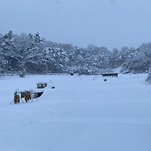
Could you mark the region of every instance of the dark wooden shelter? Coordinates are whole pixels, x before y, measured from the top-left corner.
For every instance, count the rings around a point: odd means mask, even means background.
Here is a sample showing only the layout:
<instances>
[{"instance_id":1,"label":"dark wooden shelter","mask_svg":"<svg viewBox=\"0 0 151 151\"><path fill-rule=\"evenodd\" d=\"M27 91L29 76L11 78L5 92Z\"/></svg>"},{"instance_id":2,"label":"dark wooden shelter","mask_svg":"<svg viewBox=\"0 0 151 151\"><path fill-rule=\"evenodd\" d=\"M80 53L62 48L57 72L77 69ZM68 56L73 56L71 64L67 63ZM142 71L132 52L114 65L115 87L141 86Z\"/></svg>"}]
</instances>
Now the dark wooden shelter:
<instances>
[{"instance_id":1,"label":"dark wooden shelter","mask_svg":"<svg viewBox=\"0 0 151 151\"><path fill-rule=\"evenodd\" d=\"M104 77L118 77L118 73L105 73L101 75Z\"/></svg>"}]
</instances>

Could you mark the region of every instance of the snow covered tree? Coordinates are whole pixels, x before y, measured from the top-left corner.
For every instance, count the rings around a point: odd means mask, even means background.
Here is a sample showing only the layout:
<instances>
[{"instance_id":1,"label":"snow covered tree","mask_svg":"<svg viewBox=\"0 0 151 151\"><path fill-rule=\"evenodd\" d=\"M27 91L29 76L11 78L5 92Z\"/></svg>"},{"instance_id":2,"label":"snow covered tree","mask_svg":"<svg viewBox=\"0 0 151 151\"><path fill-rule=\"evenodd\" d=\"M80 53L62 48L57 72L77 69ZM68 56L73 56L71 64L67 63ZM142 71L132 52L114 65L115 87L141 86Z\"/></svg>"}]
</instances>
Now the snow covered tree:
<instances>
[{"instance_id":1,"label":"snow covered tree","mask_svg":"<svg viewBox=\"0 0 151 151\"><path fill-rule=\"evenodd\" d=\"M11 30L10 33L9 31L7 35L6 33L3 37L3 41L1 47L1 53L3 53L3 56L6 61L4 67L4 72L10 72L8 73L15 72L17 71L19 67L18 62L18 54L17 52L16 54L17 50L14 46L14 39L15 35L14 35Z\"/></svg>"},{"instance_id":2,"label":"snow covered tree","mask_svg":"<svg viewBox=\"0 0 151 151\"><path fill-rule=\"evenodd\" d=\"M136 49L132 48L127 51L126 60L125 58L122 68L122 70L120 71L124 72L139 73L144 72L148 72L148 71L151 66L151 43L147 43L149 44L142 44L140 47Z\"/></svg>"},{"instance_id":3,"label":"snow covered tree","mask_svg":"<svg viewBox=\"0 0 151 151\"><path fill-rule=\"evenodd\" d=\"M151 72L149 72L147 76L146 81L149 83L151 83Z\"/></svg>"},{"instance_id":4,"label":"snow covered tree","mask_svg":"<svg viewBox=\"0 0 151 151\"><path fill-rule=\"evenodd\" d=\"M151 67L151 43L147 43L143 44L139 47L137 49L133 48L124 47L120 50L116 49L116 48L111 51L104 47L97 47L91 44L86 48L80 48L76 46L72 46L71 44L60 44L45 40L41 38L39 32L33 35L24 33L19 35L15 35L12 31L10 31L4 35L0 35L0 72L11 73L16 73L20 74L25 72L30 73L38 73L42 74L51 73L69 73L73 72L81 74L99 74L105 71L110 71L115 68L122 66L121 71L125 73L128 72L134 73L143 72L148 72Z\"/></svg>"}]
</instances>

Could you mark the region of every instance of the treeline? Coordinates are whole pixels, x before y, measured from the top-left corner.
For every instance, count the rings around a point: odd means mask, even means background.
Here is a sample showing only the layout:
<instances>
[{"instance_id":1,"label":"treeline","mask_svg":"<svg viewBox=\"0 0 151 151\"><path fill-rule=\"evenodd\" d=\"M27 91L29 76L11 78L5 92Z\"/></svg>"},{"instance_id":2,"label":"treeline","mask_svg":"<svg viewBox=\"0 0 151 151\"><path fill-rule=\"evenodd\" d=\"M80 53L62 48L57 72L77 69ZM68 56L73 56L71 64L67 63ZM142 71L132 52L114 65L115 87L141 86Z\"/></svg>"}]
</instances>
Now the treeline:
<instances>
[{"instance_id":1,"label":"treeline","mask_svg":"<svg viewBox=\"0 0 151 151\"><path fill-rule=\"evenodd\" d=\"M122 50L114 49L111 51L104 47L97 47L93 45L89 45L86 49L75 46L70 45L72 44L60 44L45 40L44 38L41 38L39 32L33 35L24 33L19 35L14 34L10 31L4 35L0 34L0 73L2 74L6 73L11 74L18 74L22 72L26 72L32 74L36 74L59 73L68 73L91 74L99 74L103 72L111 71L118 67L121 67L121 72L126 73L139 73L148 72L151 67L151 43L142 44L139 48L132 48L124 47L120 49Z\"/></svg>"}]
</instances>

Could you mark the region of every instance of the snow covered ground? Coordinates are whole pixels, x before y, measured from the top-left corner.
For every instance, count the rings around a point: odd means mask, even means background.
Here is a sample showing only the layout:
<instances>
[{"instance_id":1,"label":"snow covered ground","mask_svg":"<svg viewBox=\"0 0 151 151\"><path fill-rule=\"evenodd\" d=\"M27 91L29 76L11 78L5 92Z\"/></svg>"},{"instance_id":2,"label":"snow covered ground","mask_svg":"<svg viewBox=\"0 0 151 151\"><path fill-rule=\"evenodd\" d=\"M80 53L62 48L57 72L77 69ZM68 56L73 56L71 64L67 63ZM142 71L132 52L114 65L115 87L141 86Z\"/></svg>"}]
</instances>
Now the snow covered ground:
<instances>
[{"instance_id":1,"label":"snow covered ground","mask_svg":"<svg viewBox=\"0 0 151 151\"><path fill-rule=\"evenodd\" d=\"M151 151L151 86L145 82L146 74L138 74L132 75L120 75L119 78L107 78L106 83L101 76L80 76L76 75L72 76L66 75L38 75L26 76L24 79L16 76L8 77L0 77L1 88L0 93L0 151ZM15 90L20 90L35 89L37 85L35 84L40 81L48 82L53 81L55 85L56 89L51 89L51 83L45 88L44 93L39 99L40 100L21 104L10 104L13 98L13 94Z\"/></svg>"}]
</instances>

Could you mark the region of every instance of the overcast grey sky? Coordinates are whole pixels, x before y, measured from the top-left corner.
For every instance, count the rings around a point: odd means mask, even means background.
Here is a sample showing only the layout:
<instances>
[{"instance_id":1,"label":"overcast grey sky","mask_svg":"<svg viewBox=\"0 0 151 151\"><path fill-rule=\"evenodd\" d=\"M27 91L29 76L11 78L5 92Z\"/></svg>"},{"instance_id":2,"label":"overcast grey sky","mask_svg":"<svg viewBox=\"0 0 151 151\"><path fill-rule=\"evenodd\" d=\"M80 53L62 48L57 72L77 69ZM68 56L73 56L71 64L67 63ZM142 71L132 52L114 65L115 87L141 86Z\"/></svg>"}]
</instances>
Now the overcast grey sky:
<instances>
[{"instance_id":1,"label":"overcast grey sky","mask_svg":"<svg viewBox=\"0 0 151 151\"><path fill-rule=\"evenodd\" d=\"M85 47L89 44L93 44L97 46L104 46L111 50L114 48L120 48L124 46L132 47L137 47L141 44L145 42L151 42L151 0L0 0L0 33L3 34L7 33L10 30L17 34L24 33L33 33L39 32L41 36L48 40L55 42L66 43L71 43L78 46Z\"/></svg>"}]
</instances>

